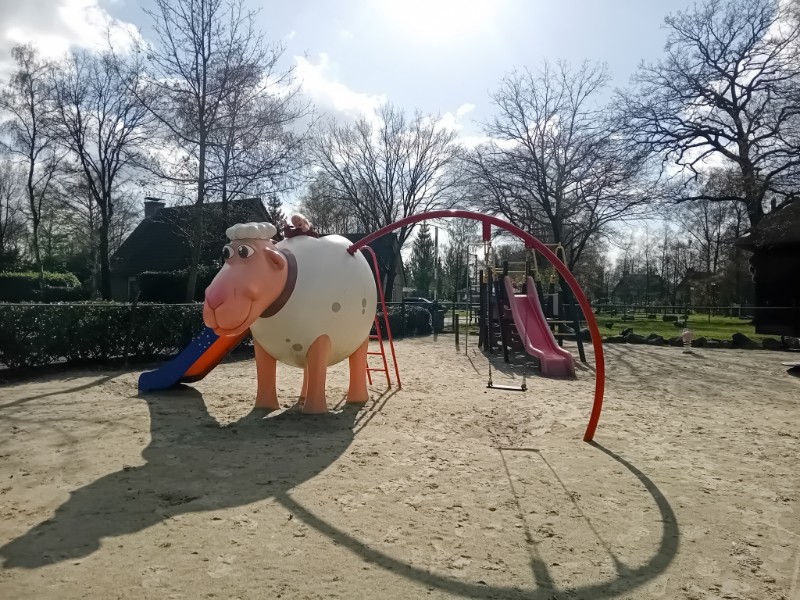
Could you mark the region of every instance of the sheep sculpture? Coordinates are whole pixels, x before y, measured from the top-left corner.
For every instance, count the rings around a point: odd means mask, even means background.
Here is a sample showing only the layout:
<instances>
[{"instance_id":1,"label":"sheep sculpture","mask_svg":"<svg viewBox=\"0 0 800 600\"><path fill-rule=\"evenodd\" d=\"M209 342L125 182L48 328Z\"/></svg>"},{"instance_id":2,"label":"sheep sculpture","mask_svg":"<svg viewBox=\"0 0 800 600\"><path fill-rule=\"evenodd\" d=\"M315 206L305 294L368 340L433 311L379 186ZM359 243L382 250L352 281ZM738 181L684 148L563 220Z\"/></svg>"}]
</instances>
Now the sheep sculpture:
<instances>
[{"instance_id":1,"label":"sheep sculpture","mask_svg":"<svg viewBox=\"0 0 800 600\"><path fill-rule=\"evenodd\" d=\"M317 414L327 412L325 388L327 367L349 358L350 379L347 397L348 403L363 403L369 399L367 387L367 353L370 330L374 321L377 297L374 277L367 261L361 253L349 254L346 249L352 244L346 238L334 235L319 238L308 234L308 226L302 233L274 244L276 229L271 223L236 224L225 232L231 241L223 247L224 264L206 291L203 313L205 324L220 336L238 336L249 328L254 342L257 373L256 408L274 410L279 408L276 384L276 363L280 362L305 369L299 403L304 413Z\"/></svg>"}]
</instances>

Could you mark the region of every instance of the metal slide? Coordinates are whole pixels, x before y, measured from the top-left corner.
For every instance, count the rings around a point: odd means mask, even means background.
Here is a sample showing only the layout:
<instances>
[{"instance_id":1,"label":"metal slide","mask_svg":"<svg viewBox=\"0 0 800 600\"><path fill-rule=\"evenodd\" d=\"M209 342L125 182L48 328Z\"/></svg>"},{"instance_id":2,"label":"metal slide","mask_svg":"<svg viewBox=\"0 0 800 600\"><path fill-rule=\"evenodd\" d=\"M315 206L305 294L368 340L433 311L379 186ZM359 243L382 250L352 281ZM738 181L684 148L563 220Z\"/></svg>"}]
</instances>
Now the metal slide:
<instances>
[{"instance_id":1,"label":"metal slide","mask_svg":"<svg viewBox=\"0 0 800 600\"><path fill-rule=\"evenodd\" d=\"M510 277L506 276L504 280L505 291L508 299L514 322L527 353L539 360L542 375L550 377L575 377L575 359L570 353L558 345L546 320L540 304L533 279L528 276L527 283L527 295L515 294Z\"/></svg>"}]
</instances>

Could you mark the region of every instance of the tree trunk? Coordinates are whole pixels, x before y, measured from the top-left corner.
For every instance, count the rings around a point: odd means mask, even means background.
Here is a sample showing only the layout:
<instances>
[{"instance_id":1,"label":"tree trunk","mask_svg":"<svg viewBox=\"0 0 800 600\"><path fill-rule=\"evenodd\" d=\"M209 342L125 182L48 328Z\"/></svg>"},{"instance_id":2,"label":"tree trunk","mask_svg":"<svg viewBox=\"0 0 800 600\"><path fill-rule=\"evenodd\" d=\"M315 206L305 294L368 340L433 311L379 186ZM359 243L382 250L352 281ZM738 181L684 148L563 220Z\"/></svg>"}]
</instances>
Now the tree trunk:
<instances>
[{"instance_id":1,"label":"tree trunk","mask_svg":"<svg viewBox=\"0 0 800 600\"><path fill-rule=\"evenodd\" d=\"M44 272L39 241L39 228L41 217L40 211L37 209L35 192L33 186L34 169L35 165L33 156L31 154L28 172L27 189L32 221L32 246L37 269L38 273L39 289L43 289Z\"/></svg>"},{"instance_id":2,"label":"tree trunk","mask_svg":"<svg viewBox=\"0 0 800 600\"><path fill-rule=\"evenodd\" d=\"M197 274L202 242L203 232L203 213L202 215L205 189L205 167L206 153L205 136L201 133L199 153L197 199L192 212L191 241L191 258L187 277L186 302L190 303L194 301L197 279Z\"/></svg>"},{"instance_id":3,"label":"tree trunk","mask_svg":"<svg viewBox=\"0 0 800 600\"><path fill-rule=\"evenodd\" d=\"M222 181L221 195L222 209L222 219L223 227L226 228L229 226L228 214L229 212L229 205L227 187L227 174L223 174Z\"/></svg>"},{"instance_id":4,"label":"tree trunk","mask_svg":"<svg viewBox=\"0 0 800 600\"><path fill-rule=\"evenodd\" d=\"M43 289L44 272L40 246L39 243L39 238L40 216L35 212L32 217L32 246L38 274L39 286L39 290Z\"/></svg>"},{"instance_id":5,"label":"tree trunk","mask_svg":"<svg viewBox=\"0 0 800 600\"><path fill-rule=\"evenodd\" d=\"M757 188L755 173L752 167L744 164L741 168L743 177L743 188L746 205L751 227L755 226L761 221L764 216L762 201L762 197Z\"/></svg>"},{"instance_id":6,"label":"tree trunk","mask_svg":"<svg viewBox=\"0 0 800 600\"><path fill-rule=\"evenodd\" d=\"M186 297L185 302L194 302L197 279L197 275L202 241L203 225L202 212L203 208L202 201L198 201L193 207L192 218L191 256L187 284Z\"/></svg>"},{"instance_id":7,"label":"tree trunk","mask_svg":"<svg viewBox=\"0 0 800 600\"><path fill-rule=\"evenodd\" d=\"M100 293L103 300L111 300L112 295L111 290L111 278L109 258L109 245L108 234L110 223L110 217L105 209L101 207L101 221L99 229L99 244L100 266Z\"/></svg>"}]
</instances>

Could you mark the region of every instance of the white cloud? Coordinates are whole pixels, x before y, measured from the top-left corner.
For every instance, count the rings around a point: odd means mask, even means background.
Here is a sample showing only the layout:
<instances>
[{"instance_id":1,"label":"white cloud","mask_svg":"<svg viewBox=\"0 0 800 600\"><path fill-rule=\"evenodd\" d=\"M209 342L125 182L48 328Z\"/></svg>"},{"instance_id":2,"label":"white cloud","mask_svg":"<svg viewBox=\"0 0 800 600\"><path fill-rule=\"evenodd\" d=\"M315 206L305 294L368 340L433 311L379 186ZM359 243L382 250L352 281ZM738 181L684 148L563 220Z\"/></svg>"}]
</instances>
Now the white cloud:
<instances>
[{"instance_id":1,"label":"white cloud","mask_svg":"<svg viewBox=\"0 0 800 600\"><path fill-rule=\"evenodd\" d=\"M21 0L0 3L0 71L8 67L11 46L21 43L34 43L45 57L55 57L62 54L71 47L94 49L104 47L109 39L116 49L125 51L138 36L138 31L134 25L114 18L100 5L99 0Z\"/></svg>"},{"instance_id":2,"label":"white cloud","mask_svg":"<svg viewBox=\"0 0 800 600\"><path fill-rule=\"evenodd\" d=\"M356 91L339 81L337 74L337 65L331 61L327 53L320 53L316 64L305 57L295 56L296 74L303 93L311 100L320 111L339 119L344 117L354 119L362 116L375 123L379 122L378 109L387 102L387 96L383 94L374 94ZM435 118L436 127L454 131L458 133L457 143L466 148L474 148L480 144L492 141L489 136L465 134L465 123L468 114L477 107L471 103L463 103L454 110L446 112ZM501 146L508 145L500 142Z\"/></svg>"},{"instance_id":3,"label":"white cloud","mask_svg":"<svg viewBox=\"0 0 800 600\"><path fill-rule=\"evenodd\" d=\"M488 136L480 135L469 135L465 136L463 135L458 137L458 143L465 148L470 149L476 148L479 145L493 141L497 141Z\"/></svg>"},{"instance_id":4,"label":"white cloud","mask_svg":"<svg viewBox=\"0 0 800 600\"><path fill-rule=\"evenodd\" d=\"M349 40L354 38L354 35L351 30L343 29L338 32L340 33L339 34L340 38Z\"/></svg>"},{"instance_id":5,"label":"white cloud","mask_svg":"<svg viewBox=\"0 0 800 600\"><path fill-rule=\"evenodd\" d=\"M457 132L463 130L463 125L459 121L457 114L455 115L451 112L446 112L438 118L436 122L436 126L441 129L452 130Z\"/></svg>"},{"instance_id":6,"label":"white cloud","mask_svg":"<svg viewBox=\"0 0 800 600\"><path fill-rule=\"evenodd\" d=\"M287 40L292 40L297 34L298 33L294 30L292 30L286 37Z\"/></svg>"},{"instance_id":7,"label":"white cloud","mask_svg":"<svg viewBox=\"0 0 800 600\"><path fill-rule=\"evenodd\" d=\"M456 116L460 118L461 117L473 111L476 107L476 105L471 103L465 103L458 107L456 111Z\"/></svg>"},{"instance_id":8,"label":"white cloud","mask_svg":"<svg viewBox=\"0 0 800 600\"><path fill-rule=\"evenodd\" d=\"M450 111L446 112L438 117L436 121L436 127L442 129L454 131L458 134L457 143L466 148L473 148L483 143L492 141L492 138L484 135L475 135L468 133L469 129L465 131L465 117L476 108L476 105L471 103L463 103L454 112Z\"/></svg>"},{"instance_id":9,"label":"white cloud","mask_svg":"<svg viewBox=\"0 0 800 600\"><path fill-rule=\"evenodd\" d=\"M297 75L303 90L321 111L357 118L363 116L374 118L378 108L387 102L387 95L357 92L338 80L335 73L335 66L330 60L326 53L319 53L319 61L315 64L305 57L295 56Z\"/></svg>"}]
</instances>

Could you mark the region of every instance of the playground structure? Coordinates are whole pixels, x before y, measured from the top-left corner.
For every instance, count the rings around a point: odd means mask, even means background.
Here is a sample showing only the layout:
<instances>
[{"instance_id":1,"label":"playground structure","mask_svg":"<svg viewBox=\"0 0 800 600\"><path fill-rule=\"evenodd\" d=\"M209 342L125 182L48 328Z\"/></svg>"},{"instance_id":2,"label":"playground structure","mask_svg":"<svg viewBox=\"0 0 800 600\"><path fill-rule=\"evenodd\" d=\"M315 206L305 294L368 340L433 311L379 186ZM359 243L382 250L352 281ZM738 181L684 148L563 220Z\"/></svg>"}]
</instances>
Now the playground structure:
<instances>
[{"instance_id":1,"label":"playground structure","mask_svg":"<svg viewBox=\"0 0 800 600\"><path fill-rule=\"evenodd\" d=\"M605 374L604 357L600 332L589 302L572 274L561 259L541 241L513 224L493 216L462 210L437 210L407 217L367 235L348 249L351 254L378 238L396 229L425 220L445 218L465 218L482 222L482 236L484 243L491 243L491 226L498 227L522 239L526 247L537 251L552 264L576 299L585 317L590 332L595 358L595 394L589 422L583 438L587 442L592 440L598 424L601 411L604 392ZM544 351L549 355L555 354L550 347Z\"/></svg>"},{"instance_id":2,"label":"playground structure","mask_svg":"<svg viewBox=\"0 0 800 600\"><path fill-rule=\"evenodd\" d=\"M548 290L544 290L542 273L539 269L535 249L526 247L525 271L512 272L516 276L522 275L521 281L512 282L508 261L504 261L499 269L489 240L484 240L483 270L478 268L477 254L471 279L479 283L469 286L470 292L475 289L479 298L477 318L479 327L478 345L491 355L502 349L505 362L510 362L510 351L524 352L536 359L541 375L551 377L575 377L575 361L571 354L562 348L564 337L575 337L581 361L586 362L579 320L572 294L566 289L557 290L555 275L550 275ZM474 297L471 292L467 321L472 322L472 301ZM564 249L559 245L548 246L557 255ZM526 390L524 370L521 388L503 387L509 389ZM565 326L572 327L571 331L565 331ZM490 381L488 387L497 388Z\"/></svg>"},{"instance_id":3,"label":"playground structure","mask_svg":"<svg viewBox=\"0 0 800 600\"><path fill-rule=\"evenodd\" d=\"M344 249L350 257L376 239L396 229L429 219L463 218L481 221L483 242L491 244L491 226L498 227L522 239L526 247L538 252L553 265L577 300L589 326L595 359L595 392L590 418L583 439L592 441L599 420L604 392L604 359L600 333L588 300L564 262L542 242L520 228L497 217L461 210L439 210L407 217L370 234L353 244L338 236L315 239L301 235L273 245L268 230L231 245L228 260L248 259L258 247L260 256L277 271L281 285L266 286L258 306L247 306L246 318L230 318L222 328L216 320L217 303L229 283L247 286L254 275L229 278L225 266L209 288L204 315L207 327L195 341L163 368L141 375L138 388L143 392L170 387L180 382L198 381L213 369L244 337L249 327L253 333L259 382L256 405L266 408L278 407L274 384L276 359L306 369L301 398L305 396L304 411L317 413L326 411L324 383L325 370L329 364L350 357L351 381L347 396L353 403L366 401L366 381L371 370L384 370L391 386L380 327L375 312L376 296L381 287L375 285L370 274L368 287L365 275L371 270L363 257L358 257L362 276L349 282L357 286L351 299L346 285L341 294L352 304L356 299L355 330L343 335L346 341L335 340L324 328L325 319L342 309L345 303L325 296L327 302L299 303L290 320L284 306L296 294L318 291L325 285L342 285L341 271L345 264L337 248ZM524 349L538 358L544 375L562 376L574 374L574 359L557 344L543 314L536 294L512 295L513 288L504 280L510 309L517 331L524 340ZM320 262L324 266L313 271L319 278L309 277L304 281L314 282L313 288L307 283L295 292L281 266L292 259L285 251L321 243L330 238L337 238L325 253L335 257L334 263ZM369 330L373 323L375 328L383 359L383 369L370 369L367 365ZM380 297L388 338L394 354L382 292ZM342 319L336 332L352 329L342 325L346 320ZM299 332L305 343L294 342ZM278 305L272 312L268 310L273 301ZM316 264L306 257L304 264ZM306 320L314 324L306 330ZM535 287L532 278L527 287ZM380 280L376 269L374 276Z\"/></svg>"}]
</instances>

